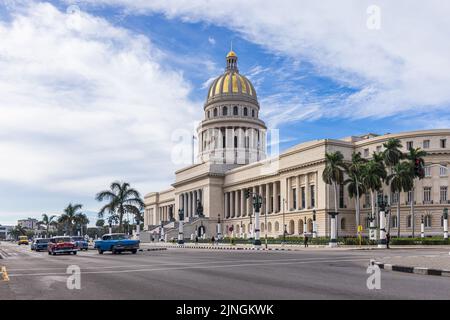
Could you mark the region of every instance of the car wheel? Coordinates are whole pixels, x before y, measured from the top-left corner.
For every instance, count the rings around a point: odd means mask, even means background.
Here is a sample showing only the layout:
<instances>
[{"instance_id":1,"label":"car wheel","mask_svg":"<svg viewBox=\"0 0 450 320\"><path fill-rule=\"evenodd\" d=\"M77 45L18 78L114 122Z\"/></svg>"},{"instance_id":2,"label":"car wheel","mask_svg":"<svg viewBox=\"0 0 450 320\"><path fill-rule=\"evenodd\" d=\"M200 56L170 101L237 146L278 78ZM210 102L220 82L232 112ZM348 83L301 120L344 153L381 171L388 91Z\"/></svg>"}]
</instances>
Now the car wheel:
<instances>
[{"instance_id":1,"label":"car wheel","mask_svg":"<svg viewBox=\"0 0 450 320\"><path fill-rule=\"evenodd\" d=\"M136 254L137 252L137 250L135 249L131 251L133 253L131 254Z\"/></svg>"},{"instance_id":2,"label":"car wheel","mask_svg":"<svg viewBox=\"0 0 450 320\"><path fill-rule=\"evenodd\" d=\"M98 249L98 253L101 254L103 254L104 251L100 249Z\"/></svg>"},{"instance_id":3,"label":"car wheel","mask_svg":"<svg viewBox=\"0 0 450 320\"><path fill-rule=\"evenodd\" d=\"M117 252L114 246L111 248L112 254L117 254Z\"/></svg>"},{"instance_id":4,"label":"car wheel","mask_svg":"<svg viewBox=\"0 0 450 320\"><path fill-rule=\"evenodd\" d=\"M73 254L76 255L77 253L77 251L74 251Z\"/></svg>"},{"instance_id":5,"label":"car wheel","mask_svg":"<svg viewBox=\"0 0 450 320\"><path fill-rule=\"evenodd\" d=\"M48 255L51 255L51 253L52 252L48 251Z\"/></svg>"},{"instance_id":6,"label":"car wheel","mask_svg":"<svg viewBox=\"0 0 450 320\"><path fill-rule=\"evenodd\" d=\"M52 252L52 255L56 256L56 252Z\"/></svg>"}]
</instances>

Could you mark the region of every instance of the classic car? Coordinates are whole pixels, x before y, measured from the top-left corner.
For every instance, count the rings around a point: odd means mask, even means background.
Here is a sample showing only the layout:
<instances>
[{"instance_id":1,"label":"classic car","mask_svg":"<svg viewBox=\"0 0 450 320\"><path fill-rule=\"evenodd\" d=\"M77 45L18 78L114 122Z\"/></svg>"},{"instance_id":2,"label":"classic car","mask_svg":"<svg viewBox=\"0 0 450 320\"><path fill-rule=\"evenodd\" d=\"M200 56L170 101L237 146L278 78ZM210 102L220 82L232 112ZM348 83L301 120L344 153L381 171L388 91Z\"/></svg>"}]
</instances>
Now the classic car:
<instances>
[{"instance_id":1,"label":"classic car","mask_svg":"<svg viewBox=\"0 0 450 320\"><path fill-rule=\"evenodd\" d=\"M124 251L129 251L135 254L139 248L140 241L138 240L129 239L125 234L119 233L112 234L107 234L103 235L101 240L95 241L94 249L97 249L99 254L103 254L106 251L110 251L114 254L123 252Z\"/></svg>"},{"instance_id":2,"label":"classic car","mask_svg":"<svg viewBox=\"0 0 450 320\"><path fill-rule=\"evenodd\" d=\"M21 244L28 245L29 243L29 241L27 236L19 236L18 246L19 245L23 245Z\"/></svg>"},{"instance_id":3,"label":"classic car","mask_svg":"<svg viewBox=\"0 0 450 320\"><path fill-rule=\"evenodd\" d=\"M75 244L76 243L72 242L70 237L66 236L56 236L58 237L53 237L49 240L48 245L48 252L49 256L51 254L55 255L59 253L64 253L71 254L69 253L77 254L78 249Z\"/></svg>"},{"instance_id":4,"label":"classic car","mask_svg":"<svg viewBox=\"0 0 450 320\"><path fill-rule=\"evenodd\" d=\"M49 239L45 238L35 238L31 244L31 250L39 251L43 250L47 250Z\"/></svg>"},{"instance_id":5,"label":"classic car","mask_svg":"<svg viewBox=\"0 0 450 320\"><path fill-rule=\"evenodd\" d=\"M72 238L72 242L74 242L78 249L81 250L88 250L88 242L84 237L80 236L73 236Z\"/></svg>"}]
</instances>

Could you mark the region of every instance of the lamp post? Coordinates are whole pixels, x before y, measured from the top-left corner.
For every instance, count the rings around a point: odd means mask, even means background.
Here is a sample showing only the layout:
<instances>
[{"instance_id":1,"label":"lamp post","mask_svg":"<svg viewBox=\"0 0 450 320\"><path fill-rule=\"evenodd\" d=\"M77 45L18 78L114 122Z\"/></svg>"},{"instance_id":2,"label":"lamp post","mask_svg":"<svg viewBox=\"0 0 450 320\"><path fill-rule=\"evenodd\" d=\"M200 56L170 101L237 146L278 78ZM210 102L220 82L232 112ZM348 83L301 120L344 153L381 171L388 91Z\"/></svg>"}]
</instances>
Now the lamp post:
<instances>
[{"instance_id":1,"label":"lamp post","mask_svg":"<svg viewBox=\"0 0 450 320\"><path fill-rule=\"evenodd\" d=\"M387 247L386 232L386 215L387 215L389 211L389 207L388 198L386 195L384 198L380 198L378 202L378 206L380 211L379 213L379 217L380 221L379 220L380 226L380 238L378 244L378 248L386 249Z\"/></svg>"},{"instance_id":2,"label":"lamp post","mask_svg":"<svg viewBox=\"0 0 450 320\"><path fill-rule=\"evenodd\" d=\"M250 189L246 189L245 192L245 198L250 198L248 197L252 196L254 211L255 209L255 233L254 246L258 247L261 245L260 236L260 231L259 227L260 223L259 218L260 220L260 210L262 203L262 198L260 194L254 193L251 192Z\"/></svg>"},{"instance_id":3,"label":"lamp post","mask_svg":"<svg viewBox=\"0 0 450 320\"><path fill-rule=\"evenodd\" d=\"M217 230L217 238L218 242L220 240L222 236L221 231L221 227L220 214L218 214Z\"/></svg>"},{"instance_id":4,"label":"lamp post","mask_svg":"<svg viewBox=\"0 0 450 320\"><path fill-rule=\"evenodd\" d=\"M286 232L285 215L285 200L283 197L283 217L282 215L283 219L282 218L283 222L283 244L285 244L286 240L285 235L286 237Z\"/></svg>"},{"instance_id":5,"label":"lamp post","mask_svg":"<svg viewBox=\"0 0 450 320\"><path fill-rule=\"evenodd\" d=\"M178 239L178 243L179 245L183 245L184 243L183 224L184 218L184 211L183 209L179 209L178 211L179 217L179 226Z\"/></svg>"},{"instance_id":6,"label":"lamp post","mask_svg":"<svg viewBox=\"0 0 450 320\"><path fill-rule=\"evenodd\" d=\"M424 230L425 229L424 226L424 217L422 214L421 219L421 238L424 238L425 237Z\"/></svg>"},{"instance_id":7,"label":"lamp post","mask_svg":"<svg viewBox=\"0 0 450 320\"><path fill-rule=\"evenodd\" d=\"M268 230L267 221L267 207L265 207L265 223L264 225L265 229L264 228L265 234L265 247L267 250L268 246L267 231ZM263 202L266 203L266 201Z\"/></svg>"},{"instance_id":8,"label":"lamp post","mask_svg":"<svg viewBox=\"0 0 450 320\"><path fill-rule=\"evenodd\" d=\"M331 212L327 213L329 214L331 218L330 225L331 229L330 238L329 247L337 247L337 230L336 217L338 214L338 212Z\"/></svg>"},{"instance_id":9,"label":"lamp post","mask_svg":"<svg viewBox=\"0 0 450 320\"><path fill-rule=\"evenodd\" d=\"M240 238L243 239L244 237L243 223L241 219L240 226Z\"/></svg>"},{"instance_id":10,"label":"lamp post","mask_svg":"<svg viewBox=\"0 0 450 320\"><path fill-rule=\"evenodd\" d=\"M316 238L317 236L317 229L316 214L316 210L313 210L313 238Z\"/></svg>"},{"instance_id":11,"label":"lamp post","mask_svg":"<svg viewBox=\"0 0 450 320\"><path fill-rule=\"evenodd\" d=\"M444 235L444 239L448 239L448 208L444 208L443 211L443 219Z\"/></svg>"}]
</instances>

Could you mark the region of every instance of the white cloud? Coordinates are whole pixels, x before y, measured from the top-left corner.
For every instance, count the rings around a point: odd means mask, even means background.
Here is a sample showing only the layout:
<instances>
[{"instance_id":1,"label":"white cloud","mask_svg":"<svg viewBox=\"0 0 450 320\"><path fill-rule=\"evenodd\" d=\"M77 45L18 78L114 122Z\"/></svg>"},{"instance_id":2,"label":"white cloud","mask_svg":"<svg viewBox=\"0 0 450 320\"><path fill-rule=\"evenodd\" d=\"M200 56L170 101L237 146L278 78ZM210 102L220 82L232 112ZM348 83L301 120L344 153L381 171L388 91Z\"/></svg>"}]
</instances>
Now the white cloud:
<instances>
[{"instance_id":1,"label":"white cloud","mask_svg":"<svg viewBox=\"0 0 450 320\"><path fill-rule=\"evenodd\" d=\"M349 0L345 1L271 1L251 0L247 1L227 0L224 6L217 1L195 0L101 0L99 2L125 6L130 11L148 12L153 11L162 12L170 18L178 17L186 21L203 21L233 29L247 39L261 45L275 53L296 58L306 59L312 62L318 73L355 88L359 92L326 109L337 109L329 114L358 118L438 109L447 110L450 100L450 61L448 57L450 53L450 21L447 13L450 9L450 3L439 1L376 1L381 10L381 30L371 30L367 29L367 9L372 1Z\"/></svg>"},{"instance_id":2,"label":"white cloud","mask_svg":"<svg viewBox=\"0 0 450 320\"><path fill-rule=\"evenodd\" d=\"M215 45L216 44L216 40L212 37L208 37L208 41L211 45Z\"/></svg>"},{"instance_id":3,"label":"white cloud","mask_svg":"<svg viewBox=\"0 0 450 320\"><path fill-rule=\"evenodd\" d=\"M140 188L142 193L161 188L173 174L176 165L169 162L172 146L172 132L177 129L191 130L195 119L201 115L198 106L189 100L190 86L180 73L162 66L163 53L153 46L148 38L114 26L102 19L82 12L74 15L59 11L49 3L30 3L10 10L11 18L0 22L0 183L20 185L29 190L87 197L93 197L95 192L108 187L113 179L125 180Z\"/></svg>"}]
</instances>

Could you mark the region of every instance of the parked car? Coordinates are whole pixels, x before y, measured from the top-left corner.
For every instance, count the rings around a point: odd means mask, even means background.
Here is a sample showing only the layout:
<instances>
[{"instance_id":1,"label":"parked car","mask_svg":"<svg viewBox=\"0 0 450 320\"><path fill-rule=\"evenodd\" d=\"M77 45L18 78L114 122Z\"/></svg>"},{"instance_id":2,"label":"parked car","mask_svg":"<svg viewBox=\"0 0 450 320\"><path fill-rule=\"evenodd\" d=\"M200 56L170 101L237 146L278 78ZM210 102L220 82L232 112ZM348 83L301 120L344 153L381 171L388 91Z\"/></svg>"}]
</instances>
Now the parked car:
<instances>
[{"instance_id":1,"label":"parked car","mask_svg":"<svg viewBox=\"0 0 450 320\"><path fill-rule=\"evenodd\" d=\"M53 237L49 240L48 245L48 252L49 256L51 254L55 255L59 253L65 253L69 254L72 253L76 256L78 249L73 241L72 243L71 237L66 236L56 236L58 237Z\"/></svg>"},{"instance_id":2,"label":"parked car","mask_svg":"<svg viewBox=\"0 0 450 320\"><path fill-rule=\"evenodd\" d=\"M47 250L48 246L48 243L50 239L44 238L38 238L34 239L31 245L31 250L34 250L38 252L42 250Z\"/></svg>"},{"instance_id":3,"label":"parked car","mask_svg":"<svg viewBox=\"0 0 450 320\"><path fill-rule=\"evenodd\" d=\"M85 238L81 236L73 236L72 238L72 242L74 242L78 249L81 250L88 250L88 247L89 245Z\"/></svg>"},{"instance_id":4,"label":"parked car","mask_svg":"<svg viewBox=\"0 0 450 320\"><path fill-rule=\"evenodd\" d=\"M27 236L19 236L18 246L19 245L23 245L21 244L28 245L29 243L29 241Z\"/></svg>"},{"instance_id":5,"label":"parked car","mask_svg":"<svg viewBox=\"0 0 450 320\"><path fill-rule=\"evenodd\" d=\"M138 240L129 239L125 234L119 233L113 234L107 234L103 235L101 240L96 240L94 246L98 251L99 254L103 254L106 251L110 251L114 254L123 252L124 251L129 251L135 254L139 248L140 241Z\"/></svg>"}]
</instances>

